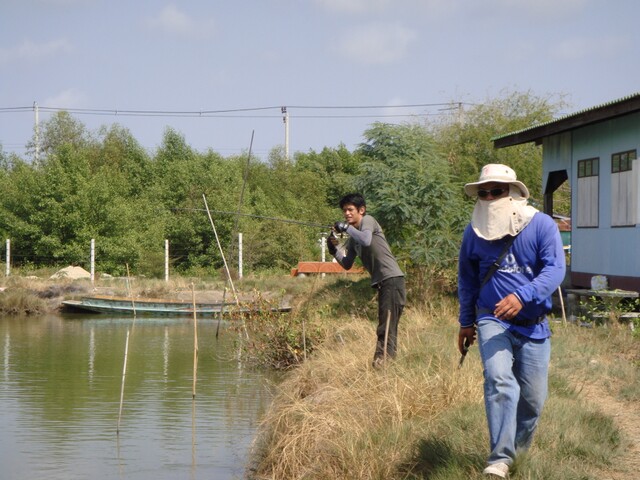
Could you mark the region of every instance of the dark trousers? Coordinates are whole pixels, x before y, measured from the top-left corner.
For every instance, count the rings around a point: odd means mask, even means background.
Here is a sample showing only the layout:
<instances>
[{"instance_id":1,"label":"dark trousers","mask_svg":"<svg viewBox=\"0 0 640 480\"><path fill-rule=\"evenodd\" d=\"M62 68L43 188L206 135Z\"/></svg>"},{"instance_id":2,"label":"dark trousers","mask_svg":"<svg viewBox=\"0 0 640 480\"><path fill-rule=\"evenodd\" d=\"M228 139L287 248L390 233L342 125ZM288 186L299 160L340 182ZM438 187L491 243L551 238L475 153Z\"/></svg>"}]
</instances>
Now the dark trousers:
<instances>
[{"instance_id":1,"label":"dark trousers","mask_svg":"<svg viewBox=\"0 0 640 480\"><path fill-rule=\"evenodd\" d=\"M404 277L392 277L384 280L376 285L378 292L378 315L377 340L374 358L380 358L384 357L385 347L385 335L386 337L386 348L387 356L395 359L397 347L397 336L399 320L406 302L406 293ZM387 321L388 323L388 335L387 332Z\"/></svg>"}]
</instances>

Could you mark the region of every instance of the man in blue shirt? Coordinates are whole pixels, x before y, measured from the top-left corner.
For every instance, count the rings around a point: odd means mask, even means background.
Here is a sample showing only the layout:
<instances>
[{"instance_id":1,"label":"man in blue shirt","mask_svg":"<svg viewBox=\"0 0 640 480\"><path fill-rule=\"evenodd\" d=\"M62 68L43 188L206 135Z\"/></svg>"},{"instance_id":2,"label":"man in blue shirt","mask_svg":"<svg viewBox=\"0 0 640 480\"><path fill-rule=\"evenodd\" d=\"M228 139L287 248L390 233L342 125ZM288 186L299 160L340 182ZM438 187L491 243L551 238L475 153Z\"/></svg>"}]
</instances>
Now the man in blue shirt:
<instances>
[{"instance_id":1,"label":"man in blue shirt","mask_svg":"<svg viewBox=\"0 0 640 480\"><path fill-rule=\"evenodd\" d=\"M459 257L458 293L460 305L458 347L463 356L477 338L484 371L484 398L489 430L491 452L483 474L506 478L517 453L528 449L546 398L551 334L546 316L552 305L551 295L557 290L565 275L565 261L561 238L555 222L547 215L526 204L530 193L509 166L497 164L483 166L479 181L465 185L466 194L477 198L471 222L465 229ZM515 237L512 244L506 249L510 237ZM498 259L497 269L491 269Z\"/></svg>"},{"instance_id":2,"label":"man in blue shirt","mask_svg":"<svg viewBox=\"0 0 640 480\"><path fill-rule=\"evenodd\" d=\"M378 315L377 340L373 363L374 368L380 366L386 358L395 358L397 349L397 337L398 323L406 301L406 293L404 275L391 251L382 229L376 220L366 212L365 198L359 193L345 195L340 201L340 207L343 212L345 221L336 222L332 230L338 233L347 233L349 237L343 248L339 248L336 236L328 236L327 241L328 250L346 270L351 268L357 255L361 260L363 265L371 276L371 284L378 292Z\"/></svg>"}]
</instances>

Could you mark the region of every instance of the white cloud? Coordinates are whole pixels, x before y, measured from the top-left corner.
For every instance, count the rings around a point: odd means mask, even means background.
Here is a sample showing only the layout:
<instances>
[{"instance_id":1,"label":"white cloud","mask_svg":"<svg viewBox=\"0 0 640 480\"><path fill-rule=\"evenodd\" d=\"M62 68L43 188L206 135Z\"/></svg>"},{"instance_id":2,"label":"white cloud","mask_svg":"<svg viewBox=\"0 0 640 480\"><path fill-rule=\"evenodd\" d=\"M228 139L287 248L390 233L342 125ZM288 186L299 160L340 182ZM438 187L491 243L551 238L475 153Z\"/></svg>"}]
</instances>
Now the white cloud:
<instances>
[{"instance_id":1,"label":"white cloud","mask_svg":"<svg viewBox=\"0 0 640 480\"><path fill-rule=\"evenodd\" d=\"M73 88L69 88L53 96L46 99L42 102L38 102L40 106L45 106L49 107L70 109L77 108L86 108L87 104L87 95L79 90Z\"/></svg>"},{"instance_id":2,"label":"white cloud","mask_svg":"<svg viewBox=\"0 0 640 480\"><path fill-rule=\"evenodd\" d=\"M353 29L345 36L339 47L341 53L349 58L364 64L386 64L394 62L404 57L410 45L417 36L414 31L405 27L398 25L374 24Z\"/></svg>"},{"instance_id":3,"label":"white cloud","mask_svg":"<svg viewBox=\"0 0 640 480\"><path fill-rule=\"evenodd\" d=\"M191 17L173 5L167 5L155 16L148 20L148 25L152 28L172 34L189 37L205 38L210 36L214 29L214 21L210 19L195 20Z\"/></svg>"},{"instance_id":4,"label":"white cloud","mask_svg":"<svg viewBox=\"0 0 640 480\"><path fill-rule=\"evenodd\" d=\"M16 62L32 62L37 61L63 53L69 53L72 49L71 43L64 39L60 39L38 44L26 39L22 44L8 48L0 48L0 65Z\"/></svg>"},{"instance_id":5,"label":"white cloud","mask_svg":"<svg viewBox=\"0 0 640 480\"><path fill-rule=\"evenodd\" d=\"M629 40L623 37L590 38L584 37L576 37L568 39L553 46L551 52L552 56L561 60L580 60L585 58L606 57L617 55L624 51L629 44Z\"/></svg>"}]
</instances>

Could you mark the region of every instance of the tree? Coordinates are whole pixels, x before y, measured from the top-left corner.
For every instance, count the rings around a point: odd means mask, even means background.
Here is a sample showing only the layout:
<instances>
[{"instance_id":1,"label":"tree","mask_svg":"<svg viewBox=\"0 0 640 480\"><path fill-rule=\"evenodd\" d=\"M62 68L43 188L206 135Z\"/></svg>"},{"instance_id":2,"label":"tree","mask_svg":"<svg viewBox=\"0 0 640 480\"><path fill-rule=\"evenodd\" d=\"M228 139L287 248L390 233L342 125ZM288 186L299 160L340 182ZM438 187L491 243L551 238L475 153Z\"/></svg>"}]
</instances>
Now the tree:
<instances>
[{"instance_id":1,"label":"tree","mask_svg":"<svg viewBox=\"0 0 640 480\"><path fill-rule=\"evenodd\" d=\"M449 163L439 152L432 136L426 129L418 125L389 125L377 123L364 133L366 139L357 152L362 157L361 173L356 179L356 185L367 200L368 209L377 218L399 259L407 261L412 266L426 268L439 273L447 271L456 257L466 213L456 192L458 188L452 176Z\"/></svg>"},{"instance_id":2,"label":"tree","mask_svg":"<svg viewBox=\"0 0 640 480\"><path fill-rule=\"evenodd\" d=\"M530 143L502 149L494 149L492 138L551 120L565 105L562 99L554 100L550 97L539 97L529 92L504 92L502 96L472 107L458 116L456 120L443 123L434 123L427 125L450 164L452 172L461 184L476 181L482 166L489 163L507 164L515 170L518 176L529 188L533 201L542 205L542 155L541 148ZM461 187L458 192L463 195Z\"/></svg>"},{"instance_id":3,"label":"tree","mask_svg":"<svg viewBox=\"0 0 640 480\"><path fill-rule=\"evenodd\" d=\"M65 145L74 148L80 148L85 146L90 142L90 138L83 123L73 118L67 111L59 111L51 116L51 118L41 123L38 145L36 145L35 138L27 144L27 151L34 154L37 146L39 152L40 158L45 158L56 152Z\"/></svg>"},{"instance_id":4,"label":"tree","mask_svg":"<svg viewBox=\"0 0 640 480\"><path fill-rule=\"evenodd\" d=\"M327 201L329 206L336 207L341 199L345 194L354 190L354 179L359 171L359 161L358 157L349 151L343 143L337 149L326 147L319 153L312 150L307 153L297 153L294 155L296 167L302 170L307 170L317 174L325 189Z\"/></svg>"}]
</instances>

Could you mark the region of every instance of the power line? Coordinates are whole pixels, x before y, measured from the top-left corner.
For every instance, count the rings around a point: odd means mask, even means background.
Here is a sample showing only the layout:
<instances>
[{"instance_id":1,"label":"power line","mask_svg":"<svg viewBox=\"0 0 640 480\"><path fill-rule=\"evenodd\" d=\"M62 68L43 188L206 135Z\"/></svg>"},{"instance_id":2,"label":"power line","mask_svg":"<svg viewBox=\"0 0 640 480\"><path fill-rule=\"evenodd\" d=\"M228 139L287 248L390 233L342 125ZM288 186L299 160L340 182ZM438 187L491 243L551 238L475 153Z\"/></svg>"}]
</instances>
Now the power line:
<instances>
[{"instance_id":1,"label":"power line","mask_svg":"<svg viewBox=\"0 0 640 480\"><path fill-rule=\"evenodd\" d=\"M270 106L196 111L180 110L137 110L113 109L71 108L38 106L40 112L54 112L65 111L69 113L87 115L121 116L166 117L203 117L226 118L279 118L280 114L268 115L224 115L227 114L253 112L272 110L280 112L283 107L279 106ZM382 109L386 110L395 109L446 107L468 105L475 105L470 103L456 102L454 103L435 103L388 105L352 105L314 106L299 105L287 106L288 109L312 110L360 110ZM387 118L413 116L427 116L443 114L428 113L388 114L381 113L376 115L291 115L297 118ZM0 113L25 112L34 111L32 106L24 107L0 107Z\"/></svg>"},{"instance_id":2,"label":"power line","mask_svg":"<svg viewBox=\"0 0 640 480\"><path fill-rule=\"evenodd\" d=\"M289 114L289 118L300 119L368 119L418 118L446 115L451 115L453 111L460 111L463 106L478 105L473 103L459 102L450 102L446 103L422 103L391 105L299 105L287 106L287 112L294 110L304 111L317 110L321 111L336 110L348 111L349 113ZM199 110L150 110L79 108L74 108L38 106L37 109L41 112L55 113L64 111L76 115L135 117L211 118L238 119L258 119L262 120L280 118L283 106L268 106ZM0 107L0 114L30 113L36 110L35 104L27 106ZM19 143L4 143L4 147L26 150L26 145ZM409 111L401 114L398 110L437 108L437 112L419 111ZM352 113L357 110L383 110L378 113ZM273 114L267 113L274 110Z\"/></svg>"}]
</instances>

